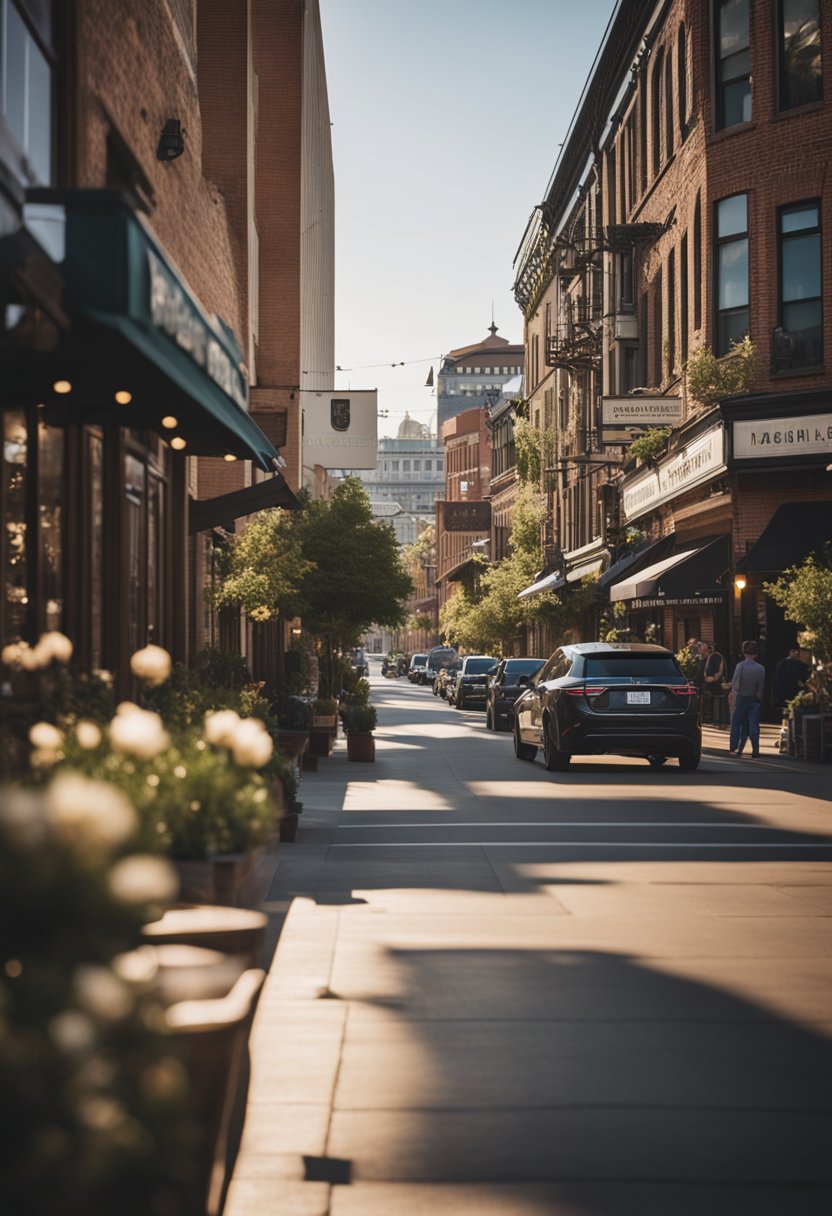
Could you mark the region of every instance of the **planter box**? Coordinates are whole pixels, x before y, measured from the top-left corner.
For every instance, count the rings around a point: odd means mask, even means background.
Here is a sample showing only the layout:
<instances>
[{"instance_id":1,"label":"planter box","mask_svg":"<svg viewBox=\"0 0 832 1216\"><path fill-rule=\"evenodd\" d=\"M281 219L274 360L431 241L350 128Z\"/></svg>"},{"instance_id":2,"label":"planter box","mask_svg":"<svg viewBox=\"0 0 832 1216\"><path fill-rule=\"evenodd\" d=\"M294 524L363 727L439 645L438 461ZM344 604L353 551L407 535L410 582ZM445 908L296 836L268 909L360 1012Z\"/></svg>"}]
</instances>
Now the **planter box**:
<instances>
[{"instance_id":1,"label":"planter box","mask_svg":"<svg viewBox=\"0 0 832 1216\"><path fill-rule=\"evenodd\" d=\"M262 848L245 853L222 855L199 860L176 860L172 862L180 881L179 899L181 903L234 905L247 878L262 852Z\"/></svg>"},{"instance_id":2,"label":"planter box","mask_svg":"<svg viewBox=\"0 0 832 1216\"><path fill-rule=\"evenodd\" d=\"M322 729L329 730L333 735L337 733L337 713L330 715L313 715L312 722L313 729L318 730Z\"/></svg>"},{"instance_id":3,"label":"planter box","mask_svg":"<svg viewBox=\"0 0 832 1216\"><path fill-rule=\"evenodd\" d=\"M299 815L296 813L285 813L279 821L279 839L281 843L290 843L295 841L297 834L299 823Z\"/></svg>"},{"instance_id":4,"label":"planter box","mask_svg":"<svg viewBox=\"0 0 832 1216\"><path fill-rule=\"evenodd\" d=\"M372 732L365 733L353 732L347 734L348 760L359 762L373 762L375 758L375 741Z\"/></svg>"},{"instance_id":5,"label":"planter box","mask_svg":"<svg viewBox=\"0 0 832 1216\"><path fill-rule=\"evenodd\" d=\"M313 725L309 737L309 746L308 755L319 757L327 757L330 753L334 744L334 732L328 728L319 728Z\"/></svg>"},{"instance_id":6,"label":"planter box","mask_svg":"<svg viewBox=\"0 0 832 1216\"><path fill-rule=\"evenodd\" d=\"M302 766L302 758L309 748L310 730L291 730L279 729L278 734L278 749L285 759L299 772Z\"/></svg>"}]
</instances>

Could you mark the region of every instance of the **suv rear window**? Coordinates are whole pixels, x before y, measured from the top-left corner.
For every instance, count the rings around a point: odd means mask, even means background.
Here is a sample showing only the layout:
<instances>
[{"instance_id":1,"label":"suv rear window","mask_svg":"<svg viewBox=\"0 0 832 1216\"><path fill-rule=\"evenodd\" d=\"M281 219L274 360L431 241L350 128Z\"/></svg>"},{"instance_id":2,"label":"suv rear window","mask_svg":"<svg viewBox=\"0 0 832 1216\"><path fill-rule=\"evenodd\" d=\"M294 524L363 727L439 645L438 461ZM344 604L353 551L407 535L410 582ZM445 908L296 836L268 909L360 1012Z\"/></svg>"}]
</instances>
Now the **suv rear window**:
<instances>
[{"instance_id":1,"label":"suv rear window","mask_svg":"<svg viewBox=\"0 0 832 1216\"><path fill-rule=\"evenodd\" d=\"M447 665L448 662L457 658L457 651L450 649L438 650L433 651L428 655L428 660L431 666L437 668Z\"/></svg>"},{"instance_id":2,"label":"suv rear window","mask_svg":"<svg viewBox=\"0 0 832 1216\"><path fill-rule=\"evenodd\" d=\"M514 676L535 674L543 665L543 660L539 659L513 659L507 661L505 667L506 674L513 674Z\"/></svg>"},{"instance_id":3,"label":"suv rear window","mask_svg":"<svg viewBox=\"0 0 832 1216\"><path fill-rule=\"evenodd\" d=\"M497 660L493 658L483 658L479 659L474 659L466 660L464 670L466 674L481 674L489 671L496 665Z\"/></svg>"},{"instance_id":4,"label":"suv rear window","mask_svg":"<svg viewBox=\"0 0 832 1216\"><path fill-rule=\"evenodd\" d=\"M679 677L683 674L676 660L672 655L652 654L625 653L585 657L585 678L638 677L656 678L672 676Z\"/></svg>"}]
</instances>

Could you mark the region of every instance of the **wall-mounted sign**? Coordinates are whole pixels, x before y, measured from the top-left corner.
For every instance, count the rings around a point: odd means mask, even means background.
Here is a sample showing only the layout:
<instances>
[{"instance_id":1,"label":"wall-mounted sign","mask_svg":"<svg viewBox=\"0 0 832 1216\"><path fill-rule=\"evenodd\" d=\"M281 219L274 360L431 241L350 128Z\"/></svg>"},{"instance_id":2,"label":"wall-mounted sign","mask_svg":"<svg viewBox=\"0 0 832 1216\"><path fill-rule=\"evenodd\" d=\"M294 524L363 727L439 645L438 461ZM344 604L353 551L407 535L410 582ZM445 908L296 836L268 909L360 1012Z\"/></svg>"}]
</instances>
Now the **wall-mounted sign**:
<instances>
[{"instance_id":1,"label":"wall-mounted sign","mask_svg":"<svg viewBox=\"0 0 832 1216\"><path fill-rule=\"evenodd\" d=\"M237 348L231 354L225 345L229 343L228 335L215 332L184 284L177 279L165 263L149 248L147 258L149 273L149 306L152 323L163 332L220 387L222 391L242 409L248 410L248 384Z\"/></svg>"},{"instance_id":2,"label":"wall-mounted sign","mask_svg":"<svg viewBox=\"0 0 832 1216\"><path fill-rule=\"evenodd\" d=\"M443 516L443 524L445 532L490 532L491 520L491 504L487 502L477 501L475 502L442 502Z\"/></svg>"},{"instance_id":3,"label":"wall-mounted sign","mask_svg":"<svg viewBox=\"0 0 832 1216\"><path fill-rule=\"evenodd\" d=\"M631 600L628 604L628 609L632 611L668 607L694 607L723 605L725 598L725 592L709 594L671 597L654 597Z\"/></svg>"},{"instance_id":4,"label":"wall-mounted sign","mask_svg":"<svg viewBox=\"0 0 832 1216\"><path fill-rule=\"evenodd\" d=\"M316 464L328 469L376 469L378 460L377 390L321 391L305 390L300 393L303 413L303 464L310 467Z\"/></svg>"},{"instance_id":5,"label":"wall-mounted sign","mask_svg":"<svg viewBox=\"0 0 832 1216\"><path fill-rule=\"evenodd\" d=\"M688 443L685 447L660 461L656 467L640 471L624 479L622 490L622 508L624 520L628 522L726 471L725 456L725 435L723 423L721 422Z\"/></svg>"},{"instance_id":6,"label":"wall-mounted sign","mask_svg":"<svg viewBox=\"0 0 832 1216\"><path fill-rule=\"evenodd\" d=\"M602 397L601 419L602 427L625 428L633 426L643 427L656 426L676 426L682 421L682 399L673 395L627 397Z\"/></svg>"},{"instance_id":7,"label":"wall-mounted sign","mask_svg":"<svg viewBox=\"0 0 832 1216\"><path fill-rule=\"evenodd\" d=\"M819 456L825 459L832 456L832 412L760 420L737 420L732 423L733 457L738 460L749 460L807 456Z\"/></svg>"}]
</instances>

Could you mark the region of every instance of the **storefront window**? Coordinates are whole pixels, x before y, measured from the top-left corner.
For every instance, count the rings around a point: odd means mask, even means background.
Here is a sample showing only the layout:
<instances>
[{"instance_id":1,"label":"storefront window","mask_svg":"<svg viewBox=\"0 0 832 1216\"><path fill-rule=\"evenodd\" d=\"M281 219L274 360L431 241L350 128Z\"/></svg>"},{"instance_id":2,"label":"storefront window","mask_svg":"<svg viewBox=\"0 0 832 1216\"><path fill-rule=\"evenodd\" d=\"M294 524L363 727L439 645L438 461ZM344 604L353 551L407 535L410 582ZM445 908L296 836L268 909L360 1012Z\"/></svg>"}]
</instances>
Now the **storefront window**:
<instances>
[{"instance_id":1,"label":"storefront window","mask_svg":"<svg viewBox=\"0 0 832 1216\"><path fill-rule=\"evenodd\" d=\"M89 482L88 520L89 528L89 576L90 662L93 670L103 668L103 563L104 541L103 470L103 440L99 434L88 432Z\"/></svg>"},{"instance_id":2,"label":"storefront window","mask_svg":"<svg viewBox=\"0 0 832 1216\"><path fill-rule=\"evenodd\" d=\"M41 423L38 427L39 460L38 465L38 517L40 574L43 600L39 606L40 624L50 630L63 628L63 598L64 594L62 561L63 551L62 537L64 480L64 432L62 428L48 426Z\"/></svg>"},{"instance_id":3,"label":"storefront window","mask_svg":"<svg viewBox=\"0 0 832 1216\"><path fill-rule=\"evenodd\" d=\"M145 512L146 508L145 467L144 463L128 453L125 458L125 484L127 539L127 619L125 623L129 650L131 654L145 644L145 583L146 559L145 555L146 529Z\"/></svg>"},{"instance_id":4,"label":"storefront window","mask_svg":"<svg viewBox=\"0 0 832 1216\"><path fill-rule=\"evenodd\" d=\"M3 444L2 475L0 479L0 505L3 523L2 540L2 570L3 584L2 607L2 641L21 638L26 632L28 609L28 569L26 503L28 475L28 439L26 417L23 411L8 411L3 414Z\"/></svg>"}]
</instances>

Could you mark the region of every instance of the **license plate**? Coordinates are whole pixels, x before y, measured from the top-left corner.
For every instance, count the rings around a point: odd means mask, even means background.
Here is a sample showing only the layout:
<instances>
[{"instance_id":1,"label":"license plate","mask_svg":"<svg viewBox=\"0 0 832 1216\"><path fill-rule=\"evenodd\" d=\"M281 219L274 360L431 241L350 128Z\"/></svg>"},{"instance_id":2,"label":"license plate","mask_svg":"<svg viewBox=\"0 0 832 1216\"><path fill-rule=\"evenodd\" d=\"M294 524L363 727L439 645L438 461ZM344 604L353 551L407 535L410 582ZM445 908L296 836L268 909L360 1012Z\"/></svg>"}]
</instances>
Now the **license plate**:
<instances>
[{"instance_id":1,"label":"license plate","mask_svg":"<svg viewBox=\"0 0 832 1216\"><path fill-rule=\"evenodd\" d=\"M628 691L626 694L626 704L633 704L650 705L650 691Z\"/></svg>"}]
</instances>

